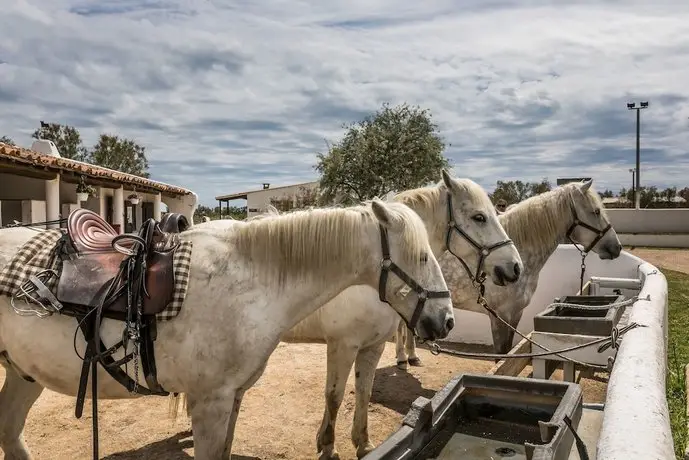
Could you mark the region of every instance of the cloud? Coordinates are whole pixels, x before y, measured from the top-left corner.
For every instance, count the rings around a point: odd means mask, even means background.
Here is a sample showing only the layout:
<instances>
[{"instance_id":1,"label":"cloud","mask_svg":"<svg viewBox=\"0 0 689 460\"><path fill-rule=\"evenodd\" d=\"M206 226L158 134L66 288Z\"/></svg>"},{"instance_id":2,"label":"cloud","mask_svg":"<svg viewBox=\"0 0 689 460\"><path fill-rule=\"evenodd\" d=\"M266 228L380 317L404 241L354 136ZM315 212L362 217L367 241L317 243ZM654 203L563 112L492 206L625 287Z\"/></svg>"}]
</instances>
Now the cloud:
<instances>
[{"instance_id":1,"label":"cloud","mask_svg":"<svg viewBox=\"0 0 689 460\"><path fill-rule=\"evenodd\" d=\"M205 204L213 204L216 195L257 188L264 182L280 185L316 179L315 155L343 134L342 124L356 121L377 110L382 102L417 104L431 111L448 146L446 150L458 175L470 177L492 190L496 180L591 175L600 189L627 187L635 160L635 113L626 109L626 101L650 100L650 107L642 112L642 183L660 186L688 186L689 107L687 93L689 45L689 6L670 0L656 2L585 0L564 3L553 0L392 1L338 0L278 2L163 0L17 0L4 7L0 20L0 130L21 145L30 146L30 136L40 119L77 126L88 145L103 131L136 139L147 148L153 178L194 189Z\"/></svg>"}]
</instances>

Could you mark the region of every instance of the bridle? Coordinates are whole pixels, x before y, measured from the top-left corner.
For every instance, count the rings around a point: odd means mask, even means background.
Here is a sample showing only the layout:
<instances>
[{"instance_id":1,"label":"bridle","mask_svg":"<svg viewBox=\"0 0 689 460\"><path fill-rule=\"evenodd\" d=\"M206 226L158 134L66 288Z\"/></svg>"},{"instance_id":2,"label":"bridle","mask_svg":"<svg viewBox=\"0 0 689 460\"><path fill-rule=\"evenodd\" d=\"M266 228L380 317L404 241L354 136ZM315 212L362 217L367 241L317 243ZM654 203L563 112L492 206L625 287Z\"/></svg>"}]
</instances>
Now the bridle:
<instances>
[{"instance_id":1,"label":"bridle","mask_svg":"<svg viewBox=\"0 0 689 460\"><path fill-rule=\"evenodd\" d=\"M584 278L586 267L585 260L588 254L606 234L612 227L611 223L609 223L602 229L596 228L580 220L573 202L570 202L570 206L574 217L572 223L568 229L566 235L567 238L581 254L580 279L580 294L583 289ZM587 245L583 249L579 249L576 242L573 240L572 235L574 231L578 226L582 227L596 234L596 237Z\"/></svg>"},{"instance_id":2,"label":"bridle","mask_svg":"<svg viewBox=\"0 0 689 460\"><path fill-rule=\"evenodd\" d=\"M573 222L570 226L566 234L566 236L571 243L577 245L572 238L572 234L578 225L596 234L596 236L581 252L584 254L588 253L606 234L613 226L609 223L602 229L598 229L580 220L578 217L575 206L570 201L570 205L574 216Z\"/></svg>"},{"instance_id":3,"label":"bridle","mask_svg":"<svg viewBox=\"0 0 689 460\"><path fill-rule=\"evenodd\" d=\"M388 273L391 272L398 276L407 286L417 294L418 300L414 311L409 321L402 315L400 315L406 323L408 328L416 334L416 326L426 302L427 299L450 298L450 294L449 290L437 291L431 291L421 287L418 283L396 264L391 260L390 255L387 229L379 224L383 257L381 261L381 272L379 280L379 295L380 301L390 304L386 297L386 288L388 277Z\"/></svg>"},{"instance_id":4,"label":"bridle","mask_svg":"<svg viewBox=\"0 0 689 460\"><path fill-rule=\"evenodd\" d=\"M464 267L473 284L476 285L483 285L487 275L483 271L483 267L485 260L494 250L507 245L514 245L513 241L509 238L489 246L481 245L474 239L458 226L454 218L452 203L452 196L448 191L447 200L448 227L446 235L445 242L447 249ZM459 234L477 250L479 257L475 273L472 272L465 260L453 252L450 245L451 237L454 232Z\"/></svg>"}]
</instances>

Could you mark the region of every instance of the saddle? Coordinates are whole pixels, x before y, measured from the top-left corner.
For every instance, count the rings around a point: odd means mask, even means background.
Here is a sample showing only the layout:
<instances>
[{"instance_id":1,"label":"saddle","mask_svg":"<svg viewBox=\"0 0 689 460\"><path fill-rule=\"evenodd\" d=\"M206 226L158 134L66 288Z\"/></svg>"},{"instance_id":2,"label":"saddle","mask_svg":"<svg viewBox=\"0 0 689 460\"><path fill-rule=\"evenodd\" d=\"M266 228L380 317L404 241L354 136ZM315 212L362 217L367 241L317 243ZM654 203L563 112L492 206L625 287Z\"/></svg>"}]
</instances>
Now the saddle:
<instances>
[{"instance_id":1,"label":"saddle","mask_svg":"<svg viewBox=\"0 0 689 460\"><path fill-rule=\"evenodd\" d=\"M159 224L153 219L148 219L143 225L137 236L121 235L96 213L85 209L78 209L69 214L63 254L62 271L58 280L56 297L60 302L88 307L102 306L104 311L127 313L127 283L132 281L117 275L121 272L123 262L138 251L143 251L143 259L144 293L142 297L143 315L154 315L162 311L172 300L174 281L173 255L179 243L178 234L189 227L187 219L182 214L167 214ZM104 303L103 296L107 289L111 291Z\"/></svg>"}]
</instances>

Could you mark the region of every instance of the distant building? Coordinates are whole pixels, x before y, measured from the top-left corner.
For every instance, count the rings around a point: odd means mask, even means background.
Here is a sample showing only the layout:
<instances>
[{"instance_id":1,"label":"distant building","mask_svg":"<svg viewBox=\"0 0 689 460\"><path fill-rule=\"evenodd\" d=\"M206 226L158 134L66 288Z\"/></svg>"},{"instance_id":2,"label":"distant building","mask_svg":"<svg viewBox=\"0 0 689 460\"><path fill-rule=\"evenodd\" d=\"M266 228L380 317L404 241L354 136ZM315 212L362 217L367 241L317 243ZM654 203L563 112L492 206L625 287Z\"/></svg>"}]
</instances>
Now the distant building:
<instances>
[{"instance_id":1,"label":"distant building","mask_svg":"<svg viewBox=\"0 0 689 460\"><path fill-rule=\"evenodd\" d=\"M216 196L221 210L221 215L224 215L223 208L223 202L228 209L227 215L229 212L229 201L241 199L246 200L247 204L247 217L251 217L265 212L269 204L272 204L281 211L287 211L294 208L301 207L301 201L305 198L313 196L318 190L319 181L314 181L290 185L280 186L271 188L269 183L264 183L262 188L254 190Z\"/></svg>"},{"instance_id":2,"label":"distant building","mask_svg":"<svg viewBox=\"0 0 689 460\"><path fill-rule=\"evenodd\" d=\"M4 227L18 222L26 224L52 222L41 225L50 228L66 225L60 219L66 219L72 210L82 207L96 212L121 233L133 232L139 229L144 220L151 217L159 221L165 204L167 211L183 213L191 223L198 201L198 196L191 190L98 166L61 157L54 143L48 140L35 140L29 150L0 142L0 226ZM77 193L78 184L88 185L95 194Z\"/></svg>"}]
</instances>

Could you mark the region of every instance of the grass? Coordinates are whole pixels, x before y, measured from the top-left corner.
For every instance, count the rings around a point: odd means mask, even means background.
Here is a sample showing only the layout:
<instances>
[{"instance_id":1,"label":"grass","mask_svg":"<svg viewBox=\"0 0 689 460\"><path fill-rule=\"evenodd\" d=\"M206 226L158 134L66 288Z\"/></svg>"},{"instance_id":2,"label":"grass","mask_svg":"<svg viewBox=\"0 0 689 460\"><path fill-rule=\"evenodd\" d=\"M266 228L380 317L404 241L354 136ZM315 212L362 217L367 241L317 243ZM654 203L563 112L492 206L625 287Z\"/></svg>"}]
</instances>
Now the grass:
<instances>
[{"instance_id":1,"label":"grass","mask_svg":"<svg viewBox=\"0 0 689 460\"><path fill-rule=\"evenodd\" d=\"M689 275L676 271L660 268L668 281L669 333L668 361L669 373L667 380L667 397L675 449L676 459L683 459L685 449L687 445L687 403L685 389L685 379L684 366L689 363Z\"/></svg>"}]
</instances>

